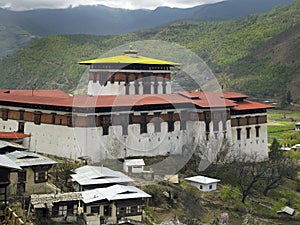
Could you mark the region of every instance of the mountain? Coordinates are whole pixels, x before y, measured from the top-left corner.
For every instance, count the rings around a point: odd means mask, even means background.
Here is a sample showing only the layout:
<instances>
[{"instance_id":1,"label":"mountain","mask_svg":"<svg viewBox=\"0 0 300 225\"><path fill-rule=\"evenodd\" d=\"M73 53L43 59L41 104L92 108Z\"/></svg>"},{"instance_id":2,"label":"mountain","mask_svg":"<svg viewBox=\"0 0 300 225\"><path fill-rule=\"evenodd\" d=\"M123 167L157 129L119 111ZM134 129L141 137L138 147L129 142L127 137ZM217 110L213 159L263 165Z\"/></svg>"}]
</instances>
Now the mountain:
<instances>
[{"instance_id":1,"label":"mountain","mask_svg":"<svg viewBox=\"0 0 300 225\"><path fill-rule=\"evenodd\" d=\"M264 1L258 0L228 0L213 4L209 4L205 5L197 10L191 19L198 21L220 21L236 19L242 18L252 14L263 13L267 12L271 10L275 7L290 4L294 2L294 0L262 0Z\"/></svg>"},{"instance_id":2,"label":"mountain","mask_svg":"<svg viewBox=\"0 0 300 225\"><path fill-rule=\"evenodd\" d=\"M33 83L37 82L37 88L59 88L71 92L76 88L79 80L87 67L77 65L76 62L87 59L95 58L117 46L136 41L145 40L162 40L181 45L186 48L190 49L204 60L218 77L220 84L228 90L237 90L254 97L273 98L279 98L285 95L288 90L298 90L292 81L298 77L298 59L293 62L293 58L298 58L297 36L300 19L300 1L296 0L293 4L276 8L265 14L252 15L242 19L217 22L198 22L186 21L176 22L160 28L144 30L126 34L102 36L92 35L62 35L46 37L37 40L13 55L3 58L0 62L0 88L31 88ZM293 99L298 99L299 92L292 91ZM192 85L192 81L186 81L186 86ZM143 49L151 50L146 44ZM294 53L288 59L289 51ZM281 57L279 63L276 57ZM275 55L271 53L278 50ZM166 54L172 54L165 50Z\"/></svg>"},{"instance_id":3,"label":"mountain","mask_svg":"<svg viewBox=\"0 0 300 225\"><path fill-rule=\"evenodd\" d=\"M10 24L18 26L34 35L44 36L62 34L119 34L126 33L142 29L152 28L162 26L174 21L187 20L207 21L226 20L234 19L244 17L250 14L263 12L267 12L276 6L290 4L294 0L266 0L262 1L256 0L229 0L222 2L198 6L186 9L163 7L159 7L154 10L130 10L114 8L110 8L102 5L94 6L81 6L73 8L61 9L41 9L25 11L18 11L0 10L0 20L2 24Z\"/></svg>"},{"instance_id":4,"label":"mountain","mask_svg":"<svg viewBox=\"0 0 300 225\"><path fill-rule=\"evenodd\" d=\"M164 26L172 22L184 20L203 21L217 21L234 19L244 17L253 13L266 12L279 5L290 4L294 0L264 0L262 3L257 0L229 0L222 2L197 6L192 8L184 9L164 7L160 7L154 10L131 10L111 8L102 5L94 6L81 6L73 8L61 9L40 9L25 11L12 11L5 9L0 9L0 27L6 27L10 31L7 35L6 31L1 31L0 50L0 58L14 52L29 43L33 37L66 34L98 34L102 35L115 34L122 34L144 29ZM20 38L20 31L28 35L29 38Z\"/></svg>"}]
</instances>

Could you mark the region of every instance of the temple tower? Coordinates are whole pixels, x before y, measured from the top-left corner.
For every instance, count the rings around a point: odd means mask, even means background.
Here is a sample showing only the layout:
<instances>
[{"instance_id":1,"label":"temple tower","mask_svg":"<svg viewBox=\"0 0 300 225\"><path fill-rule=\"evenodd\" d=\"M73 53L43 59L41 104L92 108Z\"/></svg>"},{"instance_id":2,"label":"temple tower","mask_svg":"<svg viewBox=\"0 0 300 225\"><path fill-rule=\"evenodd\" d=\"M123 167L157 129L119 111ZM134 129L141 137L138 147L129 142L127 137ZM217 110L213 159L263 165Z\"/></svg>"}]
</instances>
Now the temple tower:
<instances>
[{"instance_id":1,"label":"temple tower","mask_svg":"<svg viewBox=\"0 0 300 225\"><path fill-rule=\"evenodd\" d=\"M88 95L98 96L101 95L124 95L147 94L167 94L171 93L171 68L179 65L178 63L161 60L139 56L137 50L130 49L124 51L124 55L117 56L84 61L79 62L79 64L88 65L90 66L89 72L88 91Z\"/></svg>"}]
</instances>

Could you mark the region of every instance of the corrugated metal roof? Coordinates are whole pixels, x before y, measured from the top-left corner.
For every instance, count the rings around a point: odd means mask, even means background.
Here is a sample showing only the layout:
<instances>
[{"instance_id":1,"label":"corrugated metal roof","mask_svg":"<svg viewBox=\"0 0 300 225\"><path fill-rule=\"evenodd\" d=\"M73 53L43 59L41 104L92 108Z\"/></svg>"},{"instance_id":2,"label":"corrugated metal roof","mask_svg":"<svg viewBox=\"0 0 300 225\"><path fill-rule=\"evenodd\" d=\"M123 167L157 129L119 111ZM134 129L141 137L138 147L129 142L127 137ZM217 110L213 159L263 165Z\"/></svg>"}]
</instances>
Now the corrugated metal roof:
<instances>
[{"instance_id":1,"label":"corrugated metal roof","mask_svg":"<svg viewBox=\"0 0 300 225\"><path fill-rule=\"evenodd\" d=\"M71 192L67 193L49 194L32 194L31 197L31 204L32 204L34 208L45 208L50 206L51 208L53 205L53 203L62 202L74 201L81 200L82 198L82 196L80 192Z\"/></svg>"},{"instance_id":2,"label":"corrugated metal roof","mask_svg":"<svg viewBox=\"0 0 300 225\"><path fill-rule=\"evenodd\" d=\"M20 167L13 161L8 157L5 155L0 155L0 167L2 167L12 169L16 169L21 170L22 168Z\"/></svg>"},{"instance_id":3,"label":"corrugated metal roof","mask_svg":"<svg viewBox=\"0 0 300 225\"><path fill-rule=\"evenodd\" d=\"M191 181L203 184L209 184L213 183L220 182L220 180L216 179L203 176L192 176L194 177L185 178L185 180Z\"/></svg>"},{"instance_id":4,"label":"corrugated metal roof","mask_svg":"<svg viewBox=\"0 0 300 225\"><path fill-rule=\"evenodd\" d=\"M31 152L23 151L13 151L15 152L8 153L5 155L17 164L18 166L23 167L38 165L50 165L58 163L49 158L39 154Z\"/></svg>"},{"instance_id":5,"label":"corrugated metal roof","mask_svg":"<svg viewBox=\"0 0 300 225\"><path fill-rule=\"evenodd\" d=\"M132 186L116 185L114 185L106 188L99 188L82 192L82 199L84 203L89 203L98 201L103 200L111 201L116 200L128 199L143 198L148 198L152 196L148 194L141 190L136 187Z\"/></svg>"},{"instance_id":6,"label":"corrugated metal roof","mask_svg":"<svg viewBox=\"0 0 300 225\"><path fill-rule=\"evenodd\" d=\"M144 166L145 164L143 159L127 159L124 161L125 165L130 166Z\"/></svg>"},{"instance_id":7,"label":"corrugated metal roof","mask_svg":"<svg viewBox=\"0 0 300 225\"><path fill-rule=\"evenodd\" d=\"M25 147L19 144L11 142L4 141L0 140L0 149L3 148L7 147L11 147L19 149L26 149Z\"/></svg>"},{"instance_id":8,"label":"corrugated metal roof","mask_svg":"<svg viewBox=\"0 0 300 225\"><path fill-rule=\"evenodd\" d=\"M72 179L81 185L88 185L103 184L107 184L114 183L112 184L121 183L126 183L134 181L134 180L122 173L118 171L115 171L105 167L102 167L92 166L87 165L82 167L78 168L74 171L77 174L71 174Z\"/></svg>"}]
</instances>

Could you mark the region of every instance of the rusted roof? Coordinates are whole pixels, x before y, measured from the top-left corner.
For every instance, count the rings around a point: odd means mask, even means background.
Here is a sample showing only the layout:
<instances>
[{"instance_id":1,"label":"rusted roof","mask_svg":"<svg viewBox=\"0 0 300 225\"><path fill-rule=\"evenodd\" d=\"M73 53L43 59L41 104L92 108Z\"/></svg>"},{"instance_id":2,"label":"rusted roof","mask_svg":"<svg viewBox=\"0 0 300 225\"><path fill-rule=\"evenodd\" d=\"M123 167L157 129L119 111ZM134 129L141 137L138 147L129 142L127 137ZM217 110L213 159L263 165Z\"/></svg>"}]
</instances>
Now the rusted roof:
<instances>
[{"instance_id":1,"label":"rusted roof","mask_svg":"<svg viewBox=\"0 0 300 225\"><path fill-rule=\"evenodd\" d=\"M22 138L30 137L30 134L27 134L15 132L0 132L0 139L24 139Z\"/></svg>"}]
</instances>

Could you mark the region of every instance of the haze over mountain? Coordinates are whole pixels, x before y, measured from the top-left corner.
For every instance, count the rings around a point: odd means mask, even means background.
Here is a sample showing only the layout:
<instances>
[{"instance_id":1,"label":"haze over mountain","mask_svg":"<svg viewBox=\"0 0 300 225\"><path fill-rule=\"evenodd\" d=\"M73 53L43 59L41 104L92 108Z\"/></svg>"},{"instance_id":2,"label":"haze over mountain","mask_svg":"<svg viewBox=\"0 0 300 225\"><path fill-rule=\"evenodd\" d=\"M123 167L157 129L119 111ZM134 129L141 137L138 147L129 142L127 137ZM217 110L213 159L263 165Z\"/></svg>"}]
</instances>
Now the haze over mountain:
<instances>
[{"instance_id":1,"label":"haze over mountain","mask_svg":"<svg viewBox=\"0 0 300 225\"><path fill-rule=\"evenodd\" d=\"M269 11L276 6L288 4L293 2L293 0L229 0L222 2L198 6L191 8L185 9L164 7L160 7L154 10L146 10L142 9L136 10L131 10L112 8L100 5L98 6L81 6L73 8L61 9L41 9L26 11L11 11L4 9L0 9L0 20L2 25L11 25L18 26L32 34L42 36L62 34L101 34L101 35L126 33L142 29L146 29L165 25L168 23L181 20L216 21L234 19L243 17L253 13L257 13Z\"/></svg>"}]
</instances>

